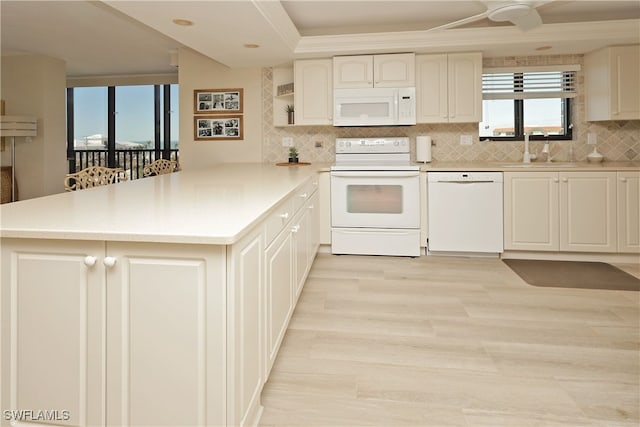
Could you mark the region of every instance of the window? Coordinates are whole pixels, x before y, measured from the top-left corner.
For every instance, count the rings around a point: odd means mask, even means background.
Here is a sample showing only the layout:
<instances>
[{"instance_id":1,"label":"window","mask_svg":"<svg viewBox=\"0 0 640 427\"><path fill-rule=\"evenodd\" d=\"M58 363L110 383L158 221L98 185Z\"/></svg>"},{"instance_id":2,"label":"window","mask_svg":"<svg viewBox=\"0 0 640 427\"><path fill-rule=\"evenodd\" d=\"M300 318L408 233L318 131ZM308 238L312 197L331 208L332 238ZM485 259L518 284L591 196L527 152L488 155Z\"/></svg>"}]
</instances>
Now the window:
<instances>
[{"instance_id":1,"label":"window","mask_svg":"<svg viewBox=\"0 0 640 427\"><path fill-rule=\"evenodd\" d=\"M481 139L500 140L522 140L526 131L531 139L568 140L572 139L571 109L572 99L576 96L575 87L575 72L578 66L562 66L562 70L544 67L505 71L506 70L485 70L483 77L483 120L479 125L479 135Z\"/></svg>"},{"instance_id":2,"label":"window","mask_svg":"<svg viewBox=\"0 0 640 427\"><path fill-rule=\"evenodd\" d=\"M132 180L141 176L145 165L159 158L178 160L178 126L179 122L178 105L178 85L168 85L115 86L103 87L83 87L67 89L67 153L70 173L95 165L124 168Z\"/></svg>"}]
</instances>

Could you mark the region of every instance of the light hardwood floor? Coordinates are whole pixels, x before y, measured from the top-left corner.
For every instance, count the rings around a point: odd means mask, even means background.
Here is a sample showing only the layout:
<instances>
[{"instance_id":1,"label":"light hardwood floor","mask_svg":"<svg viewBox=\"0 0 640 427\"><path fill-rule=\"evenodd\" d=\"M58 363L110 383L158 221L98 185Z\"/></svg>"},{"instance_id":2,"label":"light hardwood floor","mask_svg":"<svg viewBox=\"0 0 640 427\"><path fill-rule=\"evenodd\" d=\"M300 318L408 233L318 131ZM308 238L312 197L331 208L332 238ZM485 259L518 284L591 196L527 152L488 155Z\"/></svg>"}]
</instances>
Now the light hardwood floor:
<instances>
[{"instance_id":1,"label":"light hardwood floor","mask_svg":"<svg viewBox=\"0 0 640 427\"><path fill-rule=\"evenodd\" d=\"M264 409L261 426L477 426L490 427L569 426L636 427L640 424L640 377L639 292L530 287L498 259L487 259L425 256L416 258L317 255L262 398ZM640 278L640 267L631 265L624 268Z\"/></svg>"}]
</instances>

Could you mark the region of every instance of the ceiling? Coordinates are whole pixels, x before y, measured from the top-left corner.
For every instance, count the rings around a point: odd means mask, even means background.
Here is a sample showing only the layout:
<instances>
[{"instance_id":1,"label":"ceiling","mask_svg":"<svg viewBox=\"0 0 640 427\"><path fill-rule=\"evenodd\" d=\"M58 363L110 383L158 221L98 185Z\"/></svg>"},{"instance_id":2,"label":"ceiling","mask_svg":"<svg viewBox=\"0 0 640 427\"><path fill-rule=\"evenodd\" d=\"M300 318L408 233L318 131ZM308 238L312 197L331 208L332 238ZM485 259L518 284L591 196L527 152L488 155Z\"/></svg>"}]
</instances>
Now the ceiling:
<instances>
[{"instance_id":1,"label":"ceiling","mask_svg":"<svg viewBox=\"0 0 640 427\"><path fill-rule=\"evenodd\" d=\"M532 2L544 22L540 27L524 31L508 23L496 23L481 17L471 23L450 29L434 29L448 23L484 13L489 2L476 1L386 0L364 1L324 0L140 1L23 1L1 0L0 5L2 55L39 54L66 60L68 77L127 75L176 73L176 68L170 64L171 52L186 46L232 68L279 65L300 58L362 53L482 51L485 56L497 56L583 53L606 45L640 43L640 1L549 0ZM174 18L193 21L192 26L180 26L173 23ZM246 48L246 44L258 44L258 48ZM535 50L547 46L543 52Z\"/></svg>"}]
</instances>

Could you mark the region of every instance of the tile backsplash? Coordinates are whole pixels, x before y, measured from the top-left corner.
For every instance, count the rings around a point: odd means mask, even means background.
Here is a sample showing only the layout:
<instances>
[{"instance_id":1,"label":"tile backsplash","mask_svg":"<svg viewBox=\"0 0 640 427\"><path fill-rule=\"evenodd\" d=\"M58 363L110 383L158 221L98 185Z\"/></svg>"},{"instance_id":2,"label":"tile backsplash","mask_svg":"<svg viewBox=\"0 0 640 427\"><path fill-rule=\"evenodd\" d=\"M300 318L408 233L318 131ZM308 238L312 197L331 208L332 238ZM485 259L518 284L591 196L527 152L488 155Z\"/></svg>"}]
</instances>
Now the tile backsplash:
<instances>
[{"instance_id":1,"label":"tile backsplash","mask_svg":"<svg viewBox=\"0 0 640 427\"><path fill-rule=\"evenodd\" d=\"M415 141L417 135L430 135L433 141L432 156L434 161L521 161L523 146L522 141L499 142L478 140L478 123L434 124L420 124L413 126L385 127L361 127L341 128L330 126L305 126L273 127L273 85L271 68L263 68L262 73L263 131L262 160L266 163L286 162L288 149L281 145L282 137L291 137L300 154L301 161L318 162L333 162L335 158L335 139L342 137L410 136L412 158L415 158ZM573 141L559 141L551 143L551 153L557 159L563 161L568 160L569 148L572 144L575 161L585 160L594 147L586 144L588 133L596 133L598 140L597 149L608 160L622 161L640 160L640 121L584 122L584 97L583 70L577 72L577 86L578 96L573 103ZM486 58L482 62L485 67L536 65L583 64L583 55L557 55L549 56ZM542 149L542 141L532 141L529 148L533 154ZM460 145L460 138L464 135L472 135L473 145Z\"/></svg>"}]
</instances>

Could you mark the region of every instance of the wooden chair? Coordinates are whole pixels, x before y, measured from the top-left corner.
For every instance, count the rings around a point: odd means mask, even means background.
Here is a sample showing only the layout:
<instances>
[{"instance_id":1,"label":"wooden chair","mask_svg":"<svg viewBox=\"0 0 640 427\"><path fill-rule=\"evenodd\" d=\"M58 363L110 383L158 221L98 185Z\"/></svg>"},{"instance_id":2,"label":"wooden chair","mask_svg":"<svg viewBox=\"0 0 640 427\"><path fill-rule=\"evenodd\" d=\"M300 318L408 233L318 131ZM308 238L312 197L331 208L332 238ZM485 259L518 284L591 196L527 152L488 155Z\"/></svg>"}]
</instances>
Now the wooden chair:
<instances>
[{"instance_id":1,"label":"wooden chair","mask_svg":"<svg viewBox=\"0 0 640 427\"><path fill-rule=\"evenodd\" d=\"M72 191L106 185L122 181L127 181L128 178L125 172L122 168L110 168L99 166L90 166L76 173L67 174L64 183L66 191Z\"/></svg>"},{"instance_id":2,"label":"wooden chair","mask_svg":"<svg viewBox=\"0 0 640 427\"><path fill-rule=\"evenodd\" d=\"M161 175L165 174L172 173L179 170L179 166L177 161L164 159L158 159L153 162L147 165L143 169L143 176L146 177L156 175Z\"/></svg>"}]
</instances>

